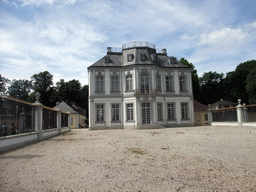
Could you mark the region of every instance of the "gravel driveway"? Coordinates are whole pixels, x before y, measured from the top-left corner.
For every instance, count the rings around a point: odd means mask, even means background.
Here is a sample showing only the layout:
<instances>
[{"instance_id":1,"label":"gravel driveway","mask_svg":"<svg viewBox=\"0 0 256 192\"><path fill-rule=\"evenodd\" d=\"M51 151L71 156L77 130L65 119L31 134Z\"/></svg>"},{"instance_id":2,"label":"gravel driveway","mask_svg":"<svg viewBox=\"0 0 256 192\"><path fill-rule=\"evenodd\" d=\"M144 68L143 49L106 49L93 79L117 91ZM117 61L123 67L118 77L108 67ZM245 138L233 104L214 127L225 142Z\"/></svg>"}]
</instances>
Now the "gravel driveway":
<instances>
[{"instance_id":1,"label":"gravel driveway","mask_svg":"<svg viewBox=\"0 0 256 192\"><path fill-rule=\"evenodd\" d=\"M77 129L65 134L5 153L0 154L0 191L256 191L256 127L234 127L207 126L199 127L173 128L145 130L111 130L89 131L85 129Z\"/></svg>"}]
</instances>

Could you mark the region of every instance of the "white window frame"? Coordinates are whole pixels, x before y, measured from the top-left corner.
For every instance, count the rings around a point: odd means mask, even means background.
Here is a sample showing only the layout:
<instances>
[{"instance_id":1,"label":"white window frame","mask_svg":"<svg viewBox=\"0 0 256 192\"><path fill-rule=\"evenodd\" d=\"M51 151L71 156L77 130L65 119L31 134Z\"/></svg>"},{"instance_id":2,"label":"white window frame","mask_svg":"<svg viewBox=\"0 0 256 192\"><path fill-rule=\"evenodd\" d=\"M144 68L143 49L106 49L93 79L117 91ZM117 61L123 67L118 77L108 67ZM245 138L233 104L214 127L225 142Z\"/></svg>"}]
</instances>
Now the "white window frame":
<instances>
[{"instance_id":1,"label":"white window frame","mask_svg":"<svg viewBox=\"0 0 256 192\"><path fill-rule=\"evenodd\" d=\"M166 85L166 89L167 93L169 91L174 91L173 82L173 76L171 75L167 75L169 76L166 76L165 81Z\"/></svg>"},{"instance_id":2,"label":"white window frame","mask_svg":"<svg viewBox=\"0 0 256 192\"><path fill-rule=\"evenodd\" d=\"M167 120L175 120L175 103L167 103Z\"/></svg>"},{"instance_id":3,"label":"white window frame","mask_svg":"<svg viewBox=\"0 0 256 192\"><path fill-rule=\"evenodd\" d=\"M130 91L133 90L133 81L132 74L128 74L127 76L126 74L126 91Z\"/></svg>"},{"instance_id":4,"label":"white window frame","mask_svg":"<svg viewBox=\"0 0 256 192\"><path fill-rule=\"evenodd\" d=\"M95 84L96 92L103 92L104 90L104 76L102 74L98 74L97 76L96 74L95 80L96 86Z\"/></svg>"},{"instance_id":5,"label":"white window frame","mask_svg":"<svg viewBox=\"0 0 256 192\"><path fill-rule=\"evenodd\" d=\"M97 122L101 122L104 121L104 104L96 104L96 120ZM101 113L101 117L100 115Z\"/></svg>"},{"instance_id":6,"label":"white window frame","mask_svg":"<svg viewBox=\"0 0 256 192\"><path fill-rule=\"evenodd\" d=\"M133 103L127 103L126 106L126 120L129 121L133 121L134 120Z\"/></svg>"},{"instance_id":7,"label":"white window frame","mask_svg":"<svg viewBox=\"0 0 256 192\"><path fill-rule=\"evenodd\" d=\"M189 119L189 115L188 104L187 102L182 102L181 105L181 119L185 120Z\"/></svg>"},{"instance_id":8,"label":"white window frame","mask_svg":"<svg viewBox=\"0 0 256 192\"><path fill-rule=\"evenodd\" d=\"M119 76L117 75L112 75L111 78L111 91L116 92L114 91L119 91Z\"/></svg>"},{"instance_id":9,"label":"white window frame","mask_svg":"<svg viewBox=\"0 0 256 192\"><path fill-rule=\"evenodd\" d=\"M111 104L112 117L111 118L112 121L120 121L120 104Z\"/></svg>"},{"instance_id":10,"label":"white window frame","mask_svg":"<svg viewBox=\"0 0 256 192\"><path fill-rule=\"evenodd\" d=\"M160 103L157 103L157 113L158 121L163 121L163 106L162 102L158 102Z\"/></svg>"}]
</instances>

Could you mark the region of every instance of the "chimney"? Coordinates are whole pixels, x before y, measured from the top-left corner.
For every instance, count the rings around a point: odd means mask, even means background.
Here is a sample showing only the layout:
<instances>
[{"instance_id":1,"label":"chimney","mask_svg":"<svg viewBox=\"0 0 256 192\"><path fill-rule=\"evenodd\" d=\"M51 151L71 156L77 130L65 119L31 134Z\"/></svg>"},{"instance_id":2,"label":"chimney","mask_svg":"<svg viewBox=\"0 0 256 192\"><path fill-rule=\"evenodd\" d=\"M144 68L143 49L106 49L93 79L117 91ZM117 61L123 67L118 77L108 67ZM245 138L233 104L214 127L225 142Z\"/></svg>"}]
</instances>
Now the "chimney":
<instances>
[{"instance_id":1,"label":"chimney","mask_svg":"<svg viewBox=\"0 0 256 192\"><path fill-rule=\"evenodd\" d=\"M107 52L111 52L111 47L107 47Z\"/></svg>"},{"instance_id":2,"label":"chimney","mask_svg":"<svg viewBox=\"0 0 256 192\"><path fill-rule=\"evenodd\" d=\"M166 49L162 49L161 52L162 54L166 54Z\"/></svg>"}]
</instances>

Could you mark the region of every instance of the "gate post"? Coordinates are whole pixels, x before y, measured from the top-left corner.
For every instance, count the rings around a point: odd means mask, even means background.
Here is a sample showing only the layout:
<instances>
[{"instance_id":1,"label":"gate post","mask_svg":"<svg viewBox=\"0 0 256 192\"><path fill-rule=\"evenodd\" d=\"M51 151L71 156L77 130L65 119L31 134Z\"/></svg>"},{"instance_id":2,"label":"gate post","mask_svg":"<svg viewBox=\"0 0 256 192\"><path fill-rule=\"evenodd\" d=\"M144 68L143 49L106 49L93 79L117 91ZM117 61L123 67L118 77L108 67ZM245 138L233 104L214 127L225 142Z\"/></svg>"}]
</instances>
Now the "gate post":
<instances>
[{"instance_id":1,"label":"gate post","mask_svg":"<svg viewBox=\"0 0 256 192\"><path fill-rule=\"evenodd\" d=\"M38 141L41 141L43 138L42 134L43 120L43 104L42 104L38 101L40 97L40 93L37 92L36 95L36 100L34 104L35 108L35 130L38 134Z\"/></svg>"},{"instance_id":2,"label":"gate post","mask_svg":"<svg viewBox=\"0 0 256 192\"><path fill-rule=\"evenodd\" d=\"M212 116L211 107L209 103L208 107L207 112L208 110L208 124L211 125L212 125Z\"/></svg>"},{"instance_id":3,"label":"gate post","mask_svg":"<svg viewBox=\"0 0 256 192\"><path fill-rule=\"evenodd\" d=\"M60 136L61 132L61 110L59 108L59 102L56 103L57 107L57 125L58 133Z\"/></svg>"},{"instance_id":4,"label":"gate post","mask_svg":"<svg viewBox=\"0 0 256 192\"><path fill-rule=\"evenodd\" d=\"M236 106L237 110L237 114L238 126L242 127L243 125L243 121L242 123L243 119L243 106L241 104L241 99L238 99L238 103L239 103L237 107Z\"/></svg>"}]
</instances>

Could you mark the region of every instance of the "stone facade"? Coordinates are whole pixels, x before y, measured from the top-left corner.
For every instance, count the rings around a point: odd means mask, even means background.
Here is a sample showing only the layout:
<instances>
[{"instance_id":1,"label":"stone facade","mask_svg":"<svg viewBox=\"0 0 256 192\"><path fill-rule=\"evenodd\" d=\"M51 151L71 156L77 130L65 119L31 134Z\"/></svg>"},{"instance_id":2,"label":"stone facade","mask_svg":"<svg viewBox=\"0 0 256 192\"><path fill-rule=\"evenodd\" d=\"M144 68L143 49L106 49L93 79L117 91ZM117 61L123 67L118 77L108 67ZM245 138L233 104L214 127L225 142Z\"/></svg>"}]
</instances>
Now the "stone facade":
<instances>
[{"instance_id":1,"label":"stone facade","mask_svg":"<svg viewBox=\"0 0 256 192\"><path fill-rule=\"evenodd\" d=\"M190 125L194 124L194 112L191 73L191 68L179 62L173 57L167 57L166 49L162 49L160 53L157 52L153 44L141 42L135 42L130 44L124 44L122 49L114 52L112 48L108 47L107 55L102 58L88 68L89 76L89 129L128 128L140 128L180 126Z\"/></svg>"}]
</instances>

